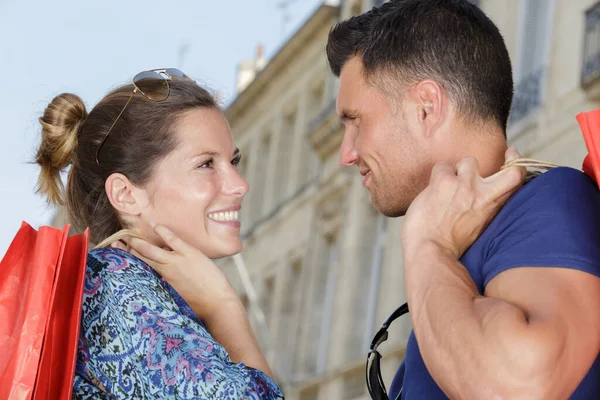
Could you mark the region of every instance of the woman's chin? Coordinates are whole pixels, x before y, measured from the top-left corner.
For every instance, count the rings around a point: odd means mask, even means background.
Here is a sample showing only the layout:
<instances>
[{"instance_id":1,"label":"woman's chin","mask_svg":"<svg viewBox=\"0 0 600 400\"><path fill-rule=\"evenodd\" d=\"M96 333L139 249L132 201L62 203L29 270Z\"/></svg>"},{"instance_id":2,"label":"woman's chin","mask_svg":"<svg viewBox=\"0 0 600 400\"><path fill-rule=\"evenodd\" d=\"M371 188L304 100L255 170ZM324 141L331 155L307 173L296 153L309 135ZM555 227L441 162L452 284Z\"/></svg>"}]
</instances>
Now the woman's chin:
<instances>
[{"instance_id":1,"label":"woman's chin","mask_svg":"<svg viewBox=\"0 0 600 400\"><path fill-rule=\"evenodd\" d=\"M199 249L208 257L212 259L218 259L232 256L238 254L242 251L243 247L242 241L239 239L235 240L229 240L220 243L216 243L212 246L202 246L204 247Z\"/></svg>"}]
</instances>

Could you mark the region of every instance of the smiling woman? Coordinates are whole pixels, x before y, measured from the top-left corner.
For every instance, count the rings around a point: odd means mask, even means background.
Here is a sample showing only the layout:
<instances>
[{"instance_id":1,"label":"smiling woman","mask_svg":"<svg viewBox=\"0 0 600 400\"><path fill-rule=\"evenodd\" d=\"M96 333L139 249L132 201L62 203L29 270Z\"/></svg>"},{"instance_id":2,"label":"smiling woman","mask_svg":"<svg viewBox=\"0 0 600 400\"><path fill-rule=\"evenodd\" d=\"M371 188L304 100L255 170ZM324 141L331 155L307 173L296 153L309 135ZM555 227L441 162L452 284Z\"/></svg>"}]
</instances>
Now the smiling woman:
<instances>
[{"instance_id":1,"label":"smiling woman","mask_svg":"<svg viewBox=\"0 0 600 400\"><path fill-rule=\"evenodd\" d=\"M238 174L237 168L241 155L234 143L228 124L211 94L176 69L144 71L135 77L133 83L112 91L88 113L81 99L74 94L60 94L48 105L41 119L42 139L36 159L41 168L38 190L54 203L65 204L72 223L79 228L90 227L92 241L101 244L88 255L78 356L74 392L78 399L98 398L271 399L283 397L259 348L240 300L223 274L212 260L241 252L239 212L249 184ZM59 173L69 165L70 170L64 194Z\"/></svg>"}]
</instances>

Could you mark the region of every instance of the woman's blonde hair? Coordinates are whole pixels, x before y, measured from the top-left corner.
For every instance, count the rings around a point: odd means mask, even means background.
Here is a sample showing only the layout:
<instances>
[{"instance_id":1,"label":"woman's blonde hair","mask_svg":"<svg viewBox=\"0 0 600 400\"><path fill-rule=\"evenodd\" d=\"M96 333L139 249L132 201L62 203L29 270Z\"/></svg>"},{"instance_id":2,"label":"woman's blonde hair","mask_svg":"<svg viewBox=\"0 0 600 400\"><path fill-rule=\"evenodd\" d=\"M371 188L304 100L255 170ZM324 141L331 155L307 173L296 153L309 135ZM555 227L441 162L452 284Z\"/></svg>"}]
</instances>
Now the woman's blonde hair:
<instances>
[{"instance_id":1,"label":"woman's blonde hair","mask_svg":"<svg viewBox=\"0 0 600 400\"><path fill-rule=\"evenodd\" d=\"M36 188L52 205L65 205L70 221L78 231L90 227L90 240L94 243L100 243L110 236L127 228L109 201L104 187L106 179L113 173L121 173L135 184L142 185L148 182L156 164L172 151L178 144L174 129L184 112L197 108L219 108L216 100L208 91L189 79L175 78L169 81L170 93L168 99L158 102L152 101L139 94L134 94L129 104L111 131L102 147L96 163L96 151L134 90L133 85L124 85L110 92L88 113L82 99L73 94L66 93L56 96L46 108L39 121L42 128L41 141L35 159L41 170ZM65 189L60 174L70 166ZM132 232L121 232L117 239Z\"/></svg>"}]
</instances>

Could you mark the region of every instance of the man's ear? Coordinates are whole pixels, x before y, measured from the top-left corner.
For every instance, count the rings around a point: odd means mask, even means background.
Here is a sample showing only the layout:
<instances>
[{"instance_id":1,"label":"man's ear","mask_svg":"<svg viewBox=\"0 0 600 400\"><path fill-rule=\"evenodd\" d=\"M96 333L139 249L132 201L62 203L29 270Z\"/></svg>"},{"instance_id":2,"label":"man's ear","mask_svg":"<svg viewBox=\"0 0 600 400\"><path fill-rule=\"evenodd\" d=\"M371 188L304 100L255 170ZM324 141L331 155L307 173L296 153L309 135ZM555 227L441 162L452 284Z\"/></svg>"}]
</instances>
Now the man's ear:
<instances>
[{"instance_id":1,"label":"man's ear","mask_svg":"<svg viewBox=\"0 0 600 400\"><path fill-rule=\"evenodd\" d=\"M144 208L149 204L147 191L134 185L125 175L118 173L112 173L107 179L105 183L105 189L108 198L111 204L115 209L119 213L126 216L139 216Z\"/></svg>"},{"instance_id":2,"label":"man's ear","mask_svg":"<svg viewBox=\"0 0 600 400\"><path fill-rule=\"evenodd\" d=\"M425 137L429 138L433 136L437 128L443 121L447 99L445 92L438 82L429 79L418 82L410 91L411 96L416 103L417 120Z\"/></svg>"}]
</instances>

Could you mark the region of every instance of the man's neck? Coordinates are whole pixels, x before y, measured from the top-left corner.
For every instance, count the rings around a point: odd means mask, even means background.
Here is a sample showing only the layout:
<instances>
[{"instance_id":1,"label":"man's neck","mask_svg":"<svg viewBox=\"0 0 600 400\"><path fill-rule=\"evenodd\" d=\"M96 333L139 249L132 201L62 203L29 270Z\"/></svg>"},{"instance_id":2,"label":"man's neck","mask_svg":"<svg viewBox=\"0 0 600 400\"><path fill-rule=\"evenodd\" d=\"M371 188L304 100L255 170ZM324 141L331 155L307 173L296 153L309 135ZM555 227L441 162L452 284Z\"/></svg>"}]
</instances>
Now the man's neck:
<instances>
[{"instance_id":1,"label":"man's neck","mask_svg":"<svg viewBox=\"0 0 600 400\"><path fill-rule=\"evenodd\" d=\"M504 134L501 129L497 128L491 129L488 127L484 130L462 126L454 131L462 133L455 135L454 146L455 150L454 155L455 159L451 160L455 163L466 157L475 157L478 161L480 169L481 175L485 177L497 173L505 162L505 154L507 146Z\"/></svg>"}]
</instances>

